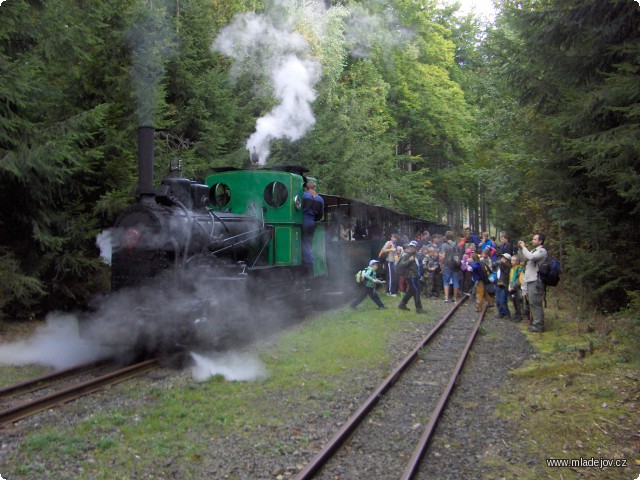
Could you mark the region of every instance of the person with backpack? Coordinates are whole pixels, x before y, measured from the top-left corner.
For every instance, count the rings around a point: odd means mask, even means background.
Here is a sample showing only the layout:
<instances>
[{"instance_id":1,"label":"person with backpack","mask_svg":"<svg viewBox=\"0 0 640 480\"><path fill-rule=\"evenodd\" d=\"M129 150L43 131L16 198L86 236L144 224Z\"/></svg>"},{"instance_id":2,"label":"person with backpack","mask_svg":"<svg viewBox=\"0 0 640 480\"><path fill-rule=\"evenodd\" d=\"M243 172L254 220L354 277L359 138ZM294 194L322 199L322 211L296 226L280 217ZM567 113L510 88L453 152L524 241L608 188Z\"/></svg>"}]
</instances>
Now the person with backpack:
<instances>
[{"instance_id":1,"label":"person with backpack","mask_svg":"<svg viewBox=\"0 0 640 480\"><path fill-rule=\"evenodd\" d=\"M470 258L469 265L472 269L472 278L476 286L476 311L479 312L482 310L483 301L486 300L489 307L494 306L494 298L487 292L486 287L489 283L489 275L491 272L491 268L488 263L480 259L476 253L471 253Z\"/></svg>"},{"instance_id":2,"label":"person with backpack","mask_svg":"<svg viewBox=\"0 0 640 480\"><path fill-rule=\"evenodd\" d=\"M423 314L428 312L423 310L420 295L420 274L421 267L418 261L416 250L417 250L417 243L415 240L408 243L403 254L398 261L397 268L409 281L410 286L397 308L404 310L410 310L407 306L408 301L413 297L416 310L416 313Z\"/></svg>"},{"instance_id":3,"label":"person with backpack","mask_svg":"<svg viewBox=\"0 0 640 480\"><path fill-rule=\"evenodd\" d=\"M444 254L443 267L443 277L444 301L448 302L450 299L449 295L451 286L453 287L453 295L450 300L454 303L456 303L460 288L460 279L461 257L459 249L454 240L454 231L447 231L445 234L445 242L443 243L442 250Z\"/></svg>"},{"instance_id":4,"label":"person with backpack","mask_svg":"<svg viewBox=\"0 0 640 480\"><path fill-rule=\"evenodd\" d=\"M532 238L532 245L533 249L529 250L523 240L518 241L519 254L527 260L524 277L531 315L532 324L527 331L542 333L544 330L544 317L543 302L545 290L545 286L539 277L538 271L540 263L549 255L544 246L545 239L545 235L541 233L537 233Z\"/></svg>"},{"instance_id":5,"label":"person with backpack","mask_svg":"<svg viewBox=\"0 0 640 480\"><path fill-rule=\"evenodd\" d=\"M364 278L364 282L360 283L357 295L351 303L350 306L354 310L368 295L378 307L378 309L386 309L386 307L381 300L375 289L375 284L387 283L383 280L379 280L376 275L377 270L379 266L379 261L374 259L369 262L369 266L364 269L360 274Z\"/></svg>"}]
</instances>

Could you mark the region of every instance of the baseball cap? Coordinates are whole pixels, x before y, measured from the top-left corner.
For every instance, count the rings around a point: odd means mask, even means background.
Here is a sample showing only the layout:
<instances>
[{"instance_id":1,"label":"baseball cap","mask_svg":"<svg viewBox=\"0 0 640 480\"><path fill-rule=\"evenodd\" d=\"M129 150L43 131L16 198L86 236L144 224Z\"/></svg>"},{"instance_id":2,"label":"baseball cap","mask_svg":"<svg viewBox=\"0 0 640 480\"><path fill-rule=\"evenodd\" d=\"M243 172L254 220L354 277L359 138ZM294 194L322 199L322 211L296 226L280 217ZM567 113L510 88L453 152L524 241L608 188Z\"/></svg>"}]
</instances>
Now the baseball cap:
<instances>
[{"instance_id":1,"label":"baseball cap","mask_svg":"<svg viewBox=\"0 0 640 480\"><path fill-rule=\"evenodd\" d=\"M373 266L374 264L378 264L379 262L380 261L374 259L369 262L369 266Z\"/></svg>"}]
</instances>

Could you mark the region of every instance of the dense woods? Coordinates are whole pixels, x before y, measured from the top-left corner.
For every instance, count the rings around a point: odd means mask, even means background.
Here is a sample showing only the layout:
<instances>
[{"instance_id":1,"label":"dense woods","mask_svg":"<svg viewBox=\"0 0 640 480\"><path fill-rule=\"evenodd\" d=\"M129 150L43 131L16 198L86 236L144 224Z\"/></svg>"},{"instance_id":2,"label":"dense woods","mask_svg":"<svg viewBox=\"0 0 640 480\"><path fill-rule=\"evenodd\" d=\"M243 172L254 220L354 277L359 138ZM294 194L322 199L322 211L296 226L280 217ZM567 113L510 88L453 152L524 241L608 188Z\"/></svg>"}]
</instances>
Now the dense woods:
<instances>
[{"instance_id":1,"label":"dense woods","mask_svg":"<svg viewBox=\"0 0 640 480\"><path fill-rule=\"evenodd\" d=\"M456 7L439 7L436 1L390 0L385 1L119 0L108 2L6 0L0 7L0 305L4 317L17 318L81 305L105 287L109 269L99 261L95 238L132 199L136 183L135 128L150 123L157 129L156 176L164 176L172 166L182 165L182 175L200 180L213 166L241 166L249 158L248 139L268 148L267 164L305 164L321 181L319 190L361 199L459 227L470 223L476 230L507 230L515 238L527 238L535 231L546 231L554 255L562 255L565 271L563 282L605 309L619 309L635 298L640 282L640 256L636 255L640 217L640 8L634 0L503 0L494 25L457 13ZM260 137L256 121L276 115L292 100L281 134Z\"/></svg>"}]
</instances>

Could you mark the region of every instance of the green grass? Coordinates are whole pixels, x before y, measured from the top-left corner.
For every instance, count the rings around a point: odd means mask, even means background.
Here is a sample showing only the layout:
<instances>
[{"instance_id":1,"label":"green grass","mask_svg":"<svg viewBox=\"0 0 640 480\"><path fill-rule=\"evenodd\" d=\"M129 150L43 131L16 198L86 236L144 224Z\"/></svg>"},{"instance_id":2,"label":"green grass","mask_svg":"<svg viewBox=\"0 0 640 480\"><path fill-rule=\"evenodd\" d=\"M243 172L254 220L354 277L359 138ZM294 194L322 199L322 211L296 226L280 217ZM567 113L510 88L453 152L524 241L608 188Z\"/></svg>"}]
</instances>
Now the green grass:
<instances>
[{"instance_id":1,"label":"green grass","mask_svg":"<svg viewBox=\"0 0 640 480\"><path fill-rule=\"evenodd\" d=\"M521 463L512 464L499 457L497 453L488 456L484 461L502 470L504 478L532 479L530 480L584 477L602 479L625 479L636 478L640 472L640 439L636 436L640 428L640 361L638 312L632 310L616 317L600 317L584 314L574 299L561 298L567 308L559 309L554 301L546 311L545 334L530 334L522 327L539 353L521 368L511 373L517 383L512 391L506 394L496 413L511 420L521 434L521 443L526 446L519 453L527 459ZM628 468L548 468L545 462L545 458L561 458L576 459L581 458L614 458L627 460Z\"/></svg>"},{"instance_id":2,"label":"green grass","mask_svg":"<svg viewBox=\"0 0 640 480\"><path fill-rule=\"evenodd\" d=\"M259 429L285 429L292 418L301 423L309 415L329 417L331 413L327 406L338 389L357 397L368 384L372 389L395 365L387 347L393 340L394 332L403 329L413 330L422 322L429 321L430 316L420 316L395 310L378 311L370 301L364 301L355 312L346 308L316 317L284 333L273 347L259 353L269 375L265 379L249 382L230 382L217 375L204 382L188 381L178 388L151 387L140 379L127 382L110 393L128 398L133 406L105 412L99 412L69 428L57 429L53 426L36 430L26 436L11 461L13 466L2 472L9 478L34 478L46 472L64 473L64 464L73 458L81 460L82 471L75 472L75 478L109 479L143 477L150 472L164 472L167 463L184 478L198 478L202 462L207 459L211 442L230 434L239 435L259 454L278 457L292 448L291 442L274 445L260 438ZM310 441L300 431L298 442L302 446Z\"/></svg>"}]
</instances>

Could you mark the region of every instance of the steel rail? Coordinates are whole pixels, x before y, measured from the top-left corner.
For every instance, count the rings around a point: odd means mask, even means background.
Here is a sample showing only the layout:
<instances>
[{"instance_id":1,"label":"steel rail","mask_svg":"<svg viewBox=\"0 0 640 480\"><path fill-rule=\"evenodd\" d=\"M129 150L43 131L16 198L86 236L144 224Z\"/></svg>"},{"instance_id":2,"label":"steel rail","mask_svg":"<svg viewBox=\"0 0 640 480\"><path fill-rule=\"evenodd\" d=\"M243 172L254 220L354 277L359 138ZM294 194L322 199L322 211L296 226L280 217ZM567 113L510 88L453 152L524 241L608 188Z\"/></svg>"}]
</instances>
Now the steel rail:
<instances>
[{"instance_id":1,"label":"steel rail","mask_svg":"<svg viewBox=\"0 0 640 480\"><path fill-rule=\"evenodd\" d=\"M107 361L102 361L100 362L92 362L61 370L60 370L47 374L15 384L0 388L0 398L13 394L20 393L22 394L31 392L46 387L46 385L40 385L44 383L87 372L107 364Z\"/></svg>"},{"instance_id":2,"label":"steel rail","mask_svg":"<svg viewBox=\"0 0 640 480\"><path fill-rule=\"evenodd\" d=\"M150 359L109 373L88 381L84 382L18 405L0 412L0 425L11 423L47 409L52 406L72 400L99 390L107 386L113 385L129 379L156 368L160 365L156 359Z\"/></svg>"},{"instance_id":3,"label":"steel rail","mask_svg":"<svg viewBox=\"0 0 640 480\"><path fill-rule=\"evenodd\" d=\"M312 478L343 443L346 439L359 425L369 412L377 403L385 392L389 390L395 383L402 373L411 365L418 355L419 351L429 342L449 319L457 309L468 297L465 295L440 321L419 343L410 354L406 356L395 370L391 372L388 376L358 409L353 415L351 415L338 431L294 479L295 480L307 480Z\"/></svg>"},{"instance_id":4,"label":"steel rail","mask_svg":"<svg viewBox=\"0 0 640 480\"><path fill-rule=\"evenodd\" d=\"M450 396L458 376L465 362L483 319L487 307L485 306L481 313L480 313L463 351L460 356L446 388L440 397L437 406L433 411L429 421L400 479L403 480L411 480L417 471L436 426Z\"/></svg>"}]
</instances>

